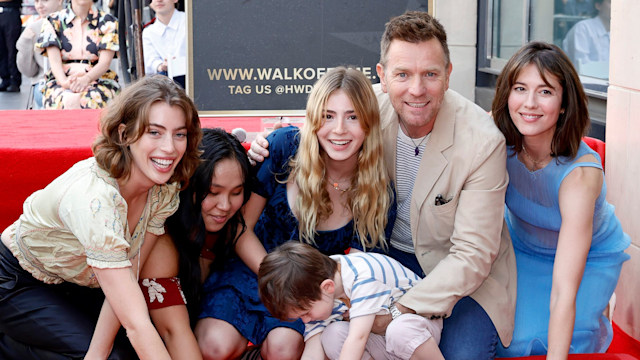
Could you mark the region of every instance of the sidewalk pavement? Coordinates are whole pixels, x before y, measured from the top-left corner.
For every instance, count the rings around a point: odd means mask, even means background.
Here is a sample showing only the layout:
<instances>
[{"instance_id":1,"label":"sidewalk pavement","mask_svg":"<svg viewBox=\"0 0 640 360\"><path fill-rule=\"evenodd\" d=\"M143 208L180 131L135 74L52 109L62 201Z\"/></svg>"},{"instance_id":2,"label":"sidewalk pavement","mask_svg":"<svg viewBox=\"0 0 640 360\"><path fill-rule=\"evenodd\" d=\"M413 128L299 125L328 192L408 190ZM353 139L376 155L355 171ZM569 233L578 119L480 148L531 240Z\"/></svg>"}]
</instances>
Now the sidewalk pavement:
<instances>
[{"instance_id":1,"label":"sidewalk pavement","mask_svg":"<svg viewBox=\"0 0 640 360\"><path fill-rule=\"evenodd\" d=\"M26 109L29 93L31 86L31 80L23 76L22 84L20 88L21 92L17 93L0 92L0 110L22 110Z\"/></svg>"}]
</instances>

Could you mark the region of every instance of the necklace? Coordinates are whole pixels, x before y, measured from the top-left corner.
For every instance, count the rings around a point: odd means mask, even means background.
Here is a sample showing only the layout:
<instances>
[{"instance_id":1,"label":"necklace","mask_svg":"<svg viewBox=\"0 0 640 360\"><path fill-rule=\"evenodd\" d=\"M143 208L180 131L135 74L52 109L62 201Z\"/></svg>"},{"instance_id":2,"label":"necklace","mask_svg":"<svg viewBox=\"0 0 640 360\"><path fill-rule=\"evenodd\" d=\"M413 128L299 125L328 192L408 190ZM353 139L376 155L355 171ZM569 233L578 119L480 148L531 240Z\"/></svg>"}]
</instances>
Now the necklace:
<instances>
[{"instance_id":1,"label":"necklace","mask_svg":"<svg viewBox=\"0 0 640 360\"><path fill-rule=\"evenodd\" d=\"M350 189L350 186L345 189L344 189L339 186L339 182L333 179L327 174L327 178L329 179L331 184L335 190L339 191L342 193L344 193ZM341 179L341 181L344 181L346 179Z\"/></svg>"},{"instance_id":2,"label":"necklace","mask_svg":"<svg viewBox=\"0 0 640 360\"><path fill-rule=\"evenodd\" d=\"M407 128L402 119L398 119L400 120L400 124L404 127L405 133L406 131L407 136L415 147L415 155L413 156L418 156L420 151L419 148L426 139L428 136L428 134L423 137L419 142L417 145L414 140L411 136L410 136Z\"/></svg>"},{"instance_id":3,"label":"necklace","mask_svg":"<svg viewBox=\"0 0 640 360\"><path fill-rule=\"evenodd\" d=\"M523 154L524 154L526 158L532 162L534 166L534 169L532 170L536 170L538 168L542 168L542 166L544 162L547 158L546 155L543 159L539 160L536 160L531 157L523 143L522 147L523 149Z\"/></svg>"}]
</instances>

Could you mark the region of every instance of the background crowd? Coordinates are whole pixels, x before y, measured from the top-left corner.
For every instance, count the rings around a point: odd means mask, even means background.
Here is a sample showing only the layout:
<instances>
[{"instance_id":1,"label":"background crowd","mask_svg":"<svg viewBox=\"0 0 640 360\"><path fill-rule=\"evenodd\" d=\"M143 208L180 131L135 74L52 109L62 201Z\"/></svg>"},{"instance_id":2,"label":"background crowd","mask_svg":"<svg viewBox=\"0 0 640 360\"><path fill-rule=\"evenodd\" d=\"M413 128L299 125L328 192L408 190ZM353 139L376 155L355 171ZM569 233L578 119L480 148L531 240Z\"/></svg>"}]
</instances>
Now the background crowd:
<instances>
[{"instance_id":1,"label":"background crowd","mask_svg":"<svg viewBox=\"0 0 640 360\"><path fill-rule=\"evenodd\" d=\"M23 74L32 84L29 108L38 109L57 109L102 108L117 94L124 85L117 75L121 68L115 58L119 51L118 23L113 10L114 3L104 4L98 0L33 0L33 7L38 13L27 17L21 34L20 15L21 0L3 0L0 20L3 50L0 57L0 91L19 92ZM177 0L154 0L149 5L152 11L151 21L146 24L143 31L143 46L145 69L140 69L139 74L163 74L171 77L184 87L186 67L186 33L184 12L176 10ZM4 19L10 17L10 24Z\"/></svg>"}]
</instances>

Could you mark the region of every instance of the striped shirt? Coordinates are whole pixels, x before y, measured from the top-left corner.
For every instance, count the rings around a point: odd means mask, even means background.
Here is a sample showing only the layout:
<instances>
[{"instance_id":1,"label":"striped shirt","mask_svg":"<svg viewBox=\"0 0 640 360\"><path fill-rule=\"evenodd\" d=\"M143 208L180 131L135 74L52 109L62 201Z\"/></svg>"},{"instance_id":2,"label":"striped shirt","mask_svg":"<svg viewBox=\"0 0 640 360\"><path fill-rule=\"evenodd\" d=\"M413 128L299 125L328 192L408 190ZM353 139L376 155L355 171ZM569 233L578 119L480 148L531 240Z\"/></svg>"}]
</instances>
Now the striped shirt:
<instances>
[{"instance_id":1,"label":"striped shirt","mask_svg":"<svg viewBox=\"0 0 640 360\"><path fill-rule=\"evenodd\" d=\"M327 320L310 322L306 324L305 335L305 340L323 331L327 325L334 321L342 320L342 314L348 309L350 318L374 314L380 315L389 313L389 306L394 303L412 287L420 281L420 277L394 259L383 254L356 252L346 255L334 255L330 257L340 263L340 273L345 294L349 298L350 308L343 302L336 298L331 316Z\"/></svg>"},{"instance_id":2,"label":"striped shirt","mask_svg":"<svg viewBox=\"0 0 640 360\"><path fill-rule=\"evenodd\" d=\"M412 140L399 128L397 140L396 163L397 215L390 241L391 246L404 252L411 253L415 253L412 239L410 221L410 209L413 186L417 175L426 144L429 140L430 132L425 139ZM419 154L414 157L416 144L418 144Z\"/></svg>"}]
</instances>

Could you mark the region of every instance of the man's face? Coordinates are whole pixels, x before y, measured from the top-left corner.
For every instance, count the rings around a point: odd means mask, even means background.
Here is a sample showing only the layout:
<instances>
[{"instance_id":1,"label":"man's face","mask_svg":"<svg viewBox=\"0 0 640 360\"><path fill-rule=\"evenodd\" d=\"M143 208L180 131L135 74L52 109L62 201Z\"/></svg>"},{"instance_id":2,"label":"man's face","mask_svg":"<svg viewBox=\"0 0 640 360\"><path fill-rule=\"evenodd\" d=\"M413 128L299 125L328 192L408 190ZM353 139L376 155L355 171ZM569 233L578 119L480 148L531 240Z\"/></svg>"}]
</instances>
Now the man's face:
<instances>
[{"instance_id":1,"label":"man's face","mask_svg":"<svg viewBox=\"0 0 640 360\"><path fill-rule=\"evenodd\" d=\"M175 7L175 3L176 4L178 0L152 0L150 6L156 13L156 15L161 15L170 14L174 11Z\"/></svg>"},{"instance_id":2,"label":"man's face","mask_svg":"<svg viewBox=\"0 0 640 360\"><path fill-rule=\"evenodd\" d=\"M376 69L381 81L382 89L389 95L392 105L409 132L408 136L416 138L428 134L433 128L434 122L442 103L445 92L448 88L452 66L445 63L445 55L441 44L436 38L418 43L411 43L400 40L393 40L388 48L386 65L378 64Z\"/></svg>"},{"instance_id":3,"label":"man's face","mask_svg":"<svg viewBox=\"0 0 640 360\"><path fill-rule=\"evenodd\" d=\"M609 0L605 0L600 3L595 3L595 6L598 11L599 16L605 21L610 21L611 15L611 1Z\"/></svg>"}]
</instances>

